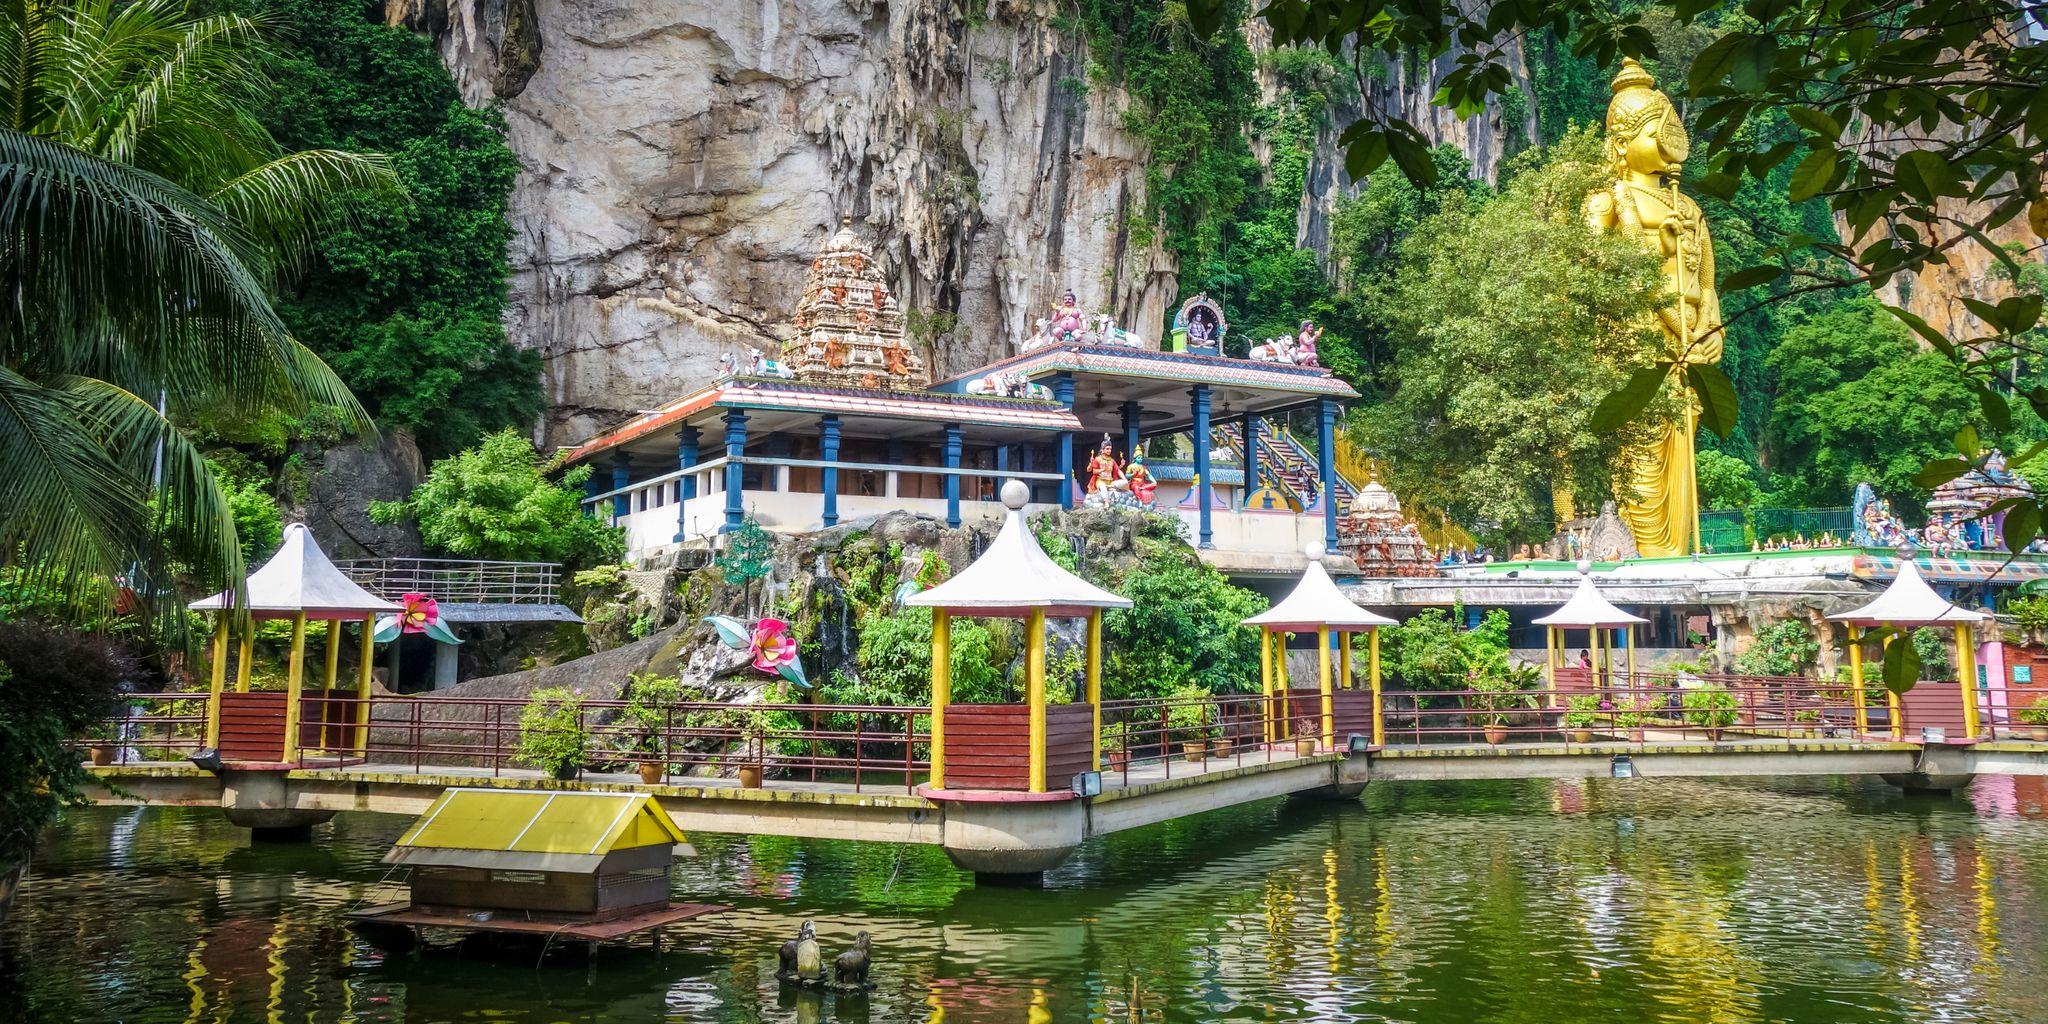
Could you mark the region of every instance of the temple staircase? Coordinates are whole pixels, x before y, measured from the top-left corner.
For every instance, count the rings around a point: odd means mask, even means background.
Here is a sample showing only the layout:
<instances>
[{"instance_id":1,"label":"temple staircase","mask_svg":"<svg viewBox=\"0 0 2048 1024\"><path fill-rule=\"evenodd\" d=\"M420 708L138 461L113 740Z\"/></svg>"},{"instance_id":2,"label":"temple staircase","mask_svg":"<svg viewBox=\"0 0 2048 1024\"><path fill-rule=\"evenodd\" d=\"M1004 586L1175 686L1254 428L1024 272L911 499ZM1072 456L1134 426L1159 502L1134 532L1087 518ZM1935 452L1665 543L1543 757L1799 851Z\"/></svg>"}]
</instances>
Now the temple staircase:
<instances>
[{"instance_id":1,"label":"temple staircase","mask_svg":"<svg viewBox=\"0 0 2048 1024\"><path fill-rule=\"evenodd\" d=\"M1259 423L1259 464L1261 481L1247 483L1248 490L1262 483L1276 487L1287 497L1290 507L1298 512L1314 504L1321 489L1317 460L1313 453L1285 429L1278 429L1269 421L1261 419ZM1243 431L1240 423L1231 422L1216 426L1212 441L1239 465L1243 460ZM1336 489L1340 511L1346 509L1357 489L1341 469L1336 475ZM1339 439L1340 467L1341 454L1347 446Z\"/></svg>"}]
</instances>

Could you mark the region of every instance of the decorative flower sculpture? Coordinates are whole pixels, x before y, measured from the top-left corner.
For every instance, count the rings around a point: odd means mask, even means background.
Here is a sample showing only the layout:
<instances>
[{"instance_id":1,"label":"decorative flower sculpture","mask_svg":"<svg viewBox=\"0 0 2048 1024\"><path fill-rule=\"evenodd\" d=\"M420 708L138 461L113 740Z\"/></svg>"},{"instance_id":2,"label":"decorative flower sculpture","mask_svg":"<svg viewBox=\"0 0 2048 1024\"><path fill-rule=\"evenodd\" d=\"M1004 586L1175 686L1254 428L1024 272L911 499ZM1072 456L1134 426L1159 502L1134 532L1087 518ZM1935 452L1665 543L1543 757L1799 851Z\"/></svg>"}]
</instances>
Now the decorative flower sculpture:
<instances>
[{"instance_id":1,"label":"decorative flower sculpture","mask_svg":"<svg viewBox=\"0 0 2048 1024\"><path fill-rule=\"evenodd\" d=\"M425 633L438 619L438 610L437 601L430 596L419 593L405 593L400 598L402 608L400 614L401 633Z\"/></svg>"},{"instance_id":2,"label":"decorative flower sculpture","mask_svg":"<svg viewBox=\"0 0 2048 1024\"><path fill-rule=\"evenodd\" d=\"M749 651L754 668L766 674L775 675L803 687L809 686L799 655L799 646L785 621L766 616L749 627L730 616L710 615L702 620L713 626L725 647Z\"/></svg>"}]
</instances>

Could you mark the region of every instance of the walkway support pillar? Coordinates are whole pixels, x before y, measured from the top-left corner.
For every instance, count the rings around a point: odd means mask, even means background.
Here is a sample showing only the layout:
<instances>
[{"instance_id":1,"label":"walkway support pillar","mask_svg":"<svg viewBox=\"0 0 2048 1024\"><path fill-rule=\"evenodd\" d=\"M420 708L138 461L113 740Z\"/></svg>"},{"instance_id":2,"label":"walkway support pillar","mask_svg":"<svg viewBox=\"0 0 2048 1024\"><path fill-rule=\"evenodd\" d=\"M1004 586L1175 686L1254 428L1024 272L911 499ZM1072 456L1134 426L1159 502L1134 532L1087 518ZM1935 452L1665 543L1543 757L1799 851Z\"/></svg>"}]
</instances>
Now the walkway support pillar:
<instances>
[{"instance_id":1,"label":"walkway support pillar","mask_svg":"<svg viewBox=\"0 0 2048 1024\"><path fill-rule=\"evenodd\" d=\"M932 683L930 735L930 787L937 789L945 788L945 739L944 720L946 709L950 702L950 613L942 608L933 609L932 658Z\"/></svg>"},{"instance_id":2,"label":"walkway support pillar","mask_svg":"<svg viewBox=\"0 0 2048 1024\"><path fill-rule=\"evenodd\" d=\"M365 758L370 721L373 675L375 614L364 616L361 626L357 687L356 726L353 748L356 757Z\"/></svg>"},{"instance_id":3,"label":"walkway support pillar","mask_svg":"<svg viewBox=\"0 0 2048 1024\"><path fill-rule=\"evenodd\" d=\"M1319 485L1325 520L1325 548L1331 552L1339 551L1338 518L1341 512L1335 491L1334 438L1337 404L1332 398L1318 398L1317 412Z\"/></svg>"},{"instance_id":4,"label":"walkway support pillar","mask_svg":"<svg viewBox=\"0 0 2048 1024\"><path fill-rule=\"evenodd\" d=\"M212 652L208 707L204 745L209 748L217 748L219 737L220 705L225 686L226 661L227 657L229 610L224 609L216 613Z\"/></svg>"},{"instance_id":5,"label":"walkway support pillar","mask_svg":"<svg viewBox=\"0 0 2048 1024\"><path fill-rule=\"evenodd\" d=\"M1325 750L1334 750L1334 705L1332 693L1332 673L1329 628L1325 625L1318 628L1319 683L1322 742Z\"/></svg>"},{"instance_id":6,"label":"walkway support pillar","mask_svg":"<svg viewBox=\"0 0 2048 1024\"><path fill-rule=\"evenodd\" d=\"M1885 690L1888 713L1888 731L1892 740L1899 740L1903 738L1902 710L1898 694L1886 683ZM1885 651L1900 632L1894 628L1892 633L1885 636L1881 644L1880 656L1881 662Z\"/></svg>"},{"instance_id":7,"label":"walkway support pillar","mask_svg":"<svg viewBox=\"0 0 2048 1024\"><path fill-rule=\"evenodd\" d=\"M677 479L677 531L674 537L676 543L682 543L687 538L687 512L689 500L696 497L696 478L687 472L698 463L700 451L700 431L692 427L684 427L678 433L678 467L684 474Z\"/></svg>"},{"instance_id":8,"label":"walkway support pillar","mask_svg":"<svg viewBox=\"0 0 2048 1024\"><path fill-rule=\"evenodd\" d=\"M1865 693L1862 657L1862 633L1854 624L1847 626L1848 650L1854 707L1855 728L1859 737L1868 734L1868 711Z\"/></svg>"},{"instance_id":9,"label":"walkway support pillar","mask_svg":"<svg viewBox=\"0 0 2048 1024\"><path fill-rule=\"evenodd\" d=\"M1047 717L1045 674L1045 616L1042 608L1032 608L1026 621L1027 669L1027 699L1029 719L1029 792L1045 793L1047 769L1046 761Z\"/></svg>"},{"instance_id":10,"label":"walkway support pillar","mask_svg":"<svg viewBox=\"0 0 2048 1024\"><path fill-rule=\"evenodd\" d=\"M1197 477L1196 500L1198 507L1198 547L1205 549L1213 548L1211 459L1210 390L1207 385L1196 385L1190 389L1192 422L1191 429L1194 453L1194 471ZM1333 538L1328 549L1335 551Z\"/></svg>"},{"instance_id":11,"label":"walkway support pillar","mask_svg":"<svg viewBox=\"0 0 2048 1024\"><path fill-rule=\"evenodd\" d=\"M298 759L301 688L303 683L307 619L302 609L293 616L285 705L285 728L281 760L290 763Z\"/></svg>"},{"instance_id":12,"label":"walkway support pillar","mask_svg":"<svg viewBox=\"0 0 2048 1024\"><path fill-rule=\"evenodd\" d=\"M1558 652L1557 629L1553 626L1545 626L1546 657L1545 672L1547 687L1552 690L1554 699L1557 686L1556 671L1558 660Z\"/></svg>"},{"instance_id":13,"label":"walkway support pillar","mask_svg":"<svg viewBox=\"0 0 2048 1024\"><path fill-rule=\"evenodd\" d=\"M1376 747L1384 747L1384 735L1381 668L1380 663L1380 639L1377 626L1368 631L1369 659L1369 682L1371 693L1372 727L1372 744Z\"/></svg>"},{"instance_id":14,"label":"walkway support pillar","mask_svg":"<svg viewBox=\"0 0 2048 1024\"><path fill-rule=\"evenodd\" d=\"M1966 736L1973 739L1981 735L1981 715L1978 701L1976 657L1972 626L1959 624L1954 627L1957 671Z\"/></svg>"},{"instance_id":15,"label":"walkway support pillar","mask_svg":"<svg viewBox=\"0 0 2048 1024\"><path fill-rule=\"evenodd\" d=\"M1101 768L1102 740L1101 649L1102 612L1099 608L1089 610L1086 629L1085 684L1086 699L1091 706L1092 724L1092 745L1091 770L1100 772Z\"/></svg>"},{"instance_id":16,"label":"walkway support pillar","mask_svg":"<svg viewBox=\"0 0 2048 1024\"><path fill-rule=\"evenodd\" d=\"M738 530L745 514L743 499L743 462L747 437L747 415L743 410L733 409L725 413L725 443L727 463L725 467L725 498L724 505L725 521L718 531L722 533Z\"/></svg>"},{"instance_id":17,"label":"walkway support pillar","mask_svg":"<svg viewBox=\"0 0 2048 1024\"><path fill-rule=\"evenodd\" d=\"M839 518L837 507L838 489L838 470L836 464L839 459L842 421L837 415L823 417L820 422L820 458L826 464L821 470L822 512L822 524L827 527L836 525Z\"/></svg>"},{"instance_id":18,"label":"walkway support pillar","mask_svg":"<svg viewBox=\"0 0 2048 1024\"><path fill-rule=\"evenodd\" d=\"M945 467L949 470L958 470L961 463L963 444L962 426L958 424L948 424L944 429L943 457ZM961 525L960 506L960 477L957 472L950 472L945 475L944 491L947 508L947 526L956 529Z\"/></svg>"}]
</instances>

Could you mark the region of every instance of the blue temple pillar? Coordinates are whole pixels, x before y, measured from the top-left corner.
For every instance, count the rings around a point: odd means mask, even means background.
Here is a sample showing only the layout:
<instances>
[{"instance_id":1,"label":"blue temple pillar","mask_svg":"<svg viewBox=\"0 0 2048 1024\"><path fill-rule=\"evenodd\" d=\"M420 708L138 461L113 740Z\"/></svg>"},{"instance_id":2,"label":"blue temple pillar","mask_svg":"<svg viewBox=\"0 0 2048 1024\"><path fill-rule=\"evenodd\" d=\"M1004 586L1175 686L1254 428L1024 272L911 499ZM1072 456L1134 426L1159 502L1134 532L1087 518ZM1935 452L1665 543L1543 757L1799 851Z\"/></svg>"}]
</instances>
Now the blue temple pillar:
<instances>
[{"instance_id":1,"label":"blue temple pillar","mask_svg":"<svg viewBox=\"0 0 2048 1024\"><path fill-rule=\"evenodd\" d=\"M995 467L998 472L1007 472L1010 468L1010 459L1011 445L998 445L995 450Z\"/></svg>"},{"instance_id":2,"label":"blue temple pillar","mask_svg":"<svg viewBox=\"0 0 2048 1024\"><path fill-rule=\"evenodd\" d=\"M686 475L678 478L677 491L677 530L674 539L679 544L686 539L688 501L696 496L696 481L694 476ZM699 462L700 433L696 428L685 427L680 430L678 437L678 468L687 471Z\"/></svg>"},{"instance_id":3,"label":"blue temple pillar","mask_svg":"<svg viewBox=\"0 0 2048 1024\"><path fill-rule=\"evenodd\" d=\"M1199 514L1198 547L1213 548L1211 462L1210 389L1205 385L1197 385L1190 389L1192 417L1192 436L1194 451L1194 470L1198 483L1196 498Z\"/></svg>"},{"instance_id":4,"label":"blue temple pillar","mask_svg":"<svg viewBox=\"0 0 2048 1024\"><path fill-rule=\"evenodd\" d=\"M1121 422L1123 437L1123 457L1128 460L1136 453L1141 442L1140 433L1140 404L1134 400L1126 400L1121 407Z\"/></svg>"},{"instance_id":5,"label":"blue temple pillar","mask_svg":"<svg viewBox=\"0 0 2048 1024\"><path fill-rule=\"evenodd\" d=\"M622 451L614 454L611 463L611 490L618 491L627 487L630 481L630 467L628 455ZM612 498L614 518L622 519L632 511L630 496L621 492Z\"/></svg>"},{"instance_id":6,"label":"blue temple pillar","mask_svg":"<svg viewBox=\"0 0 2048 1024\"><path fill-rule=\"evenodd\" d=\"M585 479L585 499L594 499L604 492L605 488L598 473L593 469L592 473ZM599 516L599 503L591 500L586 506L585 511L593 517Z\"/></svg>"},{"instance_id":7,"label":"blue temple pillar","mask_svg":"<svg viewBox=\"0 0 2048 1024\"><path fill-rule=\"evenodd\" d=\"M1059 482L1058 499L1062 509L1073 509L1074 458L1073 453L1074 433L1062 432L1056 437L1055 452L1058 472L1061 478ZM1069 410L1073 409L1075 402L1075 383L1070 373L1059 373L1054 378L1053 389L1056 399Z\"/></svg>"},{"instance_id":8,"label":"blue temple pillar","mask_svg":"<svg viewBox=\"0 0 2048 1024\"><path fill-rule=\"evenodd\" d=\"M747 415L743 410L733 409L725 413L725 442L727 462L725 466L725 521L720 529L721 533L733 531L739 527L744 516L743 491L743 463L747 434Z\"/></svg>"},{"instance_id":9,"label":"blue temple pillar","mask_svg":"<svg viewBox=\"0 0 2048 1024\"><path fill-rule=\"evenodd\" d=\"M1250 494L1259 487L1258 460L1259 442L1258 438L1262 421L1256 413L1246 412L1243 417L1241 425L1243 438L1243 483L1241 488L1245 497L1244 507L1249 507Z\"/></svg>"},{"instance_id":10,"label":"blue temple pillar","mask_svg":"<svg viewBox=\"0 0 2048 1024\"><path fill-rule=\"evenodd\" d=\"M836 525L838 518L837 506L838 472L835 464L839 458L842 420L836 415L828 415L820 420L820 459L826 463L821 472L821 490L823 494L822 523L828 527Z\"/></svg>"},{"instance_id":11,"label":"blue temple pillar","mask_svg":"<svg viewBox=\"0 0 2048 1024\"><path fill-rule=\"evenodd\" d=\"M1334 553L1338 546L1338 519L1340 511L1335 488L1334 450L1335 446L1334 434L1337 411L1336 401L1322 397L1318 402L1318 453L1319 487L1323 505L1325 524L1324 542L1327 551Z\"/></svg>"},{"instance_id":12,"label":"blue temple pillar","mask_svg":"<svg viewBox=\"0 0 2048 1024\"><path fill-rule=\"evenodd\" d=\"M957 470L961 466L963 439L962 427L958 424L947 424L944 434L944 464L948 470ZM944 489L947 506L947 525L953 529L961 525L960 506L960 475L948 472L944 480Z\"/></svg>"}]
</instances>

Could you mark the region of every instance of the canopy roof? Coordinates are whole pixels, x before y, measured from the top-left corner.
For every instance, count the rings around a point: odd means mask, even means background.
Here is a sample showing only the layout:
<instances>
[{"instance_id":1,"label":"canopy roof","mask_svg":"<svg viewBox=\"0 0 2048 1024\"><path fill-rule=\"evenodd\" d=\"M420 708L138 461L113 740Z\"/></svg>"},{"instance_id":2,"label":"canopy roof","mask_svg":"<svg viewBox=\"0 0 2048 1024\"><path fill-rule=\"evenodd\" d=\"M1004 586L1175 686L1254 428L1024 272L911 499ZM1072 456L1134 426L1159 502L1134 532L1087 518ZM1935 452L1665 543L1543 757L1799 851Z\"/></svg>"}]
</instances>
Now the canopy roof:
<instances>
[{"instance_id":1,"label":"canopy roof","mask_svg":"<svg viewBox=\"0 0 2048 1024\"><path fill-rule=\"evenodd\" d=\"M684 844L687 839L654 799L646 794L450 788L401 836L385 859L385 863L587 873L596 871L607 855L623 849Z\"/></svg>"},{"instance_id":2,"label":"canopy roof","mask_svg":"<svg viewBox=\"0 0 2048 1024\"><path fill-rule=\"evenodd\" d=\"M303 612L311 619L359 618L374 612L397 612L401 606L373 595L340 571L315 542L303 524L293 523L285 527L280 548L265 564L246 577L247 605L256 618L275 618ZM232 592L226 590L188 605L194 611L221 610L232 606Z\"/></svg>"},{"instance_id":3,"label":"canopy roof","mask_svg":"<svg viewBox=\"0 0 2048 1024\"><path fill-rule=\"evenodd\" d=\"M1581 564L1578 588L1572 597L1556 611L1531 620L1538 625L1574 628L1617 628L1646 623L1647 619L1625 612L1614 605L1601 595L1592 581L1590 567Z\"/></svg>"},{"instance_id":4,"label":"canopy roof","mask_svg":"<svg viewBox=\"0 0 2048 1024\"><path fill-rule=\"evenodd\" d=\"M1914 560L1910 556L1900 557L1898 574L1881 594L1860 608L1828 616L1828 620L1862 626L1918 626L1934 624L1957 625L1979 623L1989 617L1982 613L1961 609L1937 595L1920 574Z\"/></svg>"},{"instance_id":5,"label":"canopy roof","mask_svg":"<svg viewBox=\"0 0 2048 1024\"><path fill-rule=\"evenodd\" d=\"M1022 509L1028 498L1028 490L1020 480L1005 481L1000 496L1009 510L998 533L984 554L948 581L908 598L907 605L945 609L985 617L1020 617L1036 609L1054 617L1083 615L1094 609L1132 607L1132 601L1097 587L1062 568L1047 556L1024 521Z\"/></svg>"},{"instance_id":6,"label":"canopy roof","mask_svg":"<svg viewBox=\"0 0 2048 1024\"><path fill-rule=\"evenodd\" d=\"M1341 592L1322 565L1323 550L1320 545L1311 545L1307 567L1294 589L1281 601L1262 613L1243 620L1243 624L1257 626L1270 630L1301 632L1326 627L1341 632L1353 632L1398 624L1394 620L1361 608Z\"/></svg>"}]
</instances>

